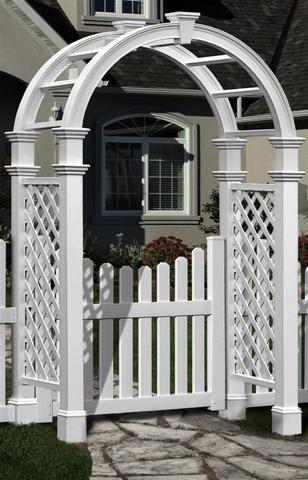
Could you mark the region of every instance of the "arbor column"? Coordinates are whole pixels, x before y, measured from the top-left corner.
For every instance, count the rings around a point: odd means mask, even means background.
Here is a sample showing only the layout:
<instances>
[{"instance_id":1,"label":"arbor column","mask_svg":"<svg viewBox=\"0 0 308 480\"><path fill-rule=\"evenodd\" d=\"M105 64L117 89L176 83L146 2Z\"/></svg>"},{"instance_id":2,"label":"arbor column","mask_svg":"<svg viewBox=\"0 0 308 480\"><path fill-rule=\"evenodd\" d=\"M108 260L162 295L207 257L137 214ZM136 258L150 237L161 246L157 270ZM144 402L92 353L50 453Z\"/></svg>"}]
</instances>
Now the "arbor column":
<instances>
[{"instance_id":1,"label":"arbor column","mask_svg":"<svg viewBox=\"0 0 308 480\"><path fill-rule=\"evenodd\" d=\"M58 412L58 438L68 442L86 442L86 413L84 409L83 341L83 176L88 169L88 165L83 165L83 141L89 130L84 128L60 128L52 130L59 141L59 163L53 166L54 170L60 177L60 245L59 253L60 257L60 294L59 298L60 310L60 408Z\"/></svg>"},{"instance_id":2,"label":"arbor column","mask_svg":"<svg viewBox=\"0 0 308 480\"><path fill-rule=\"evenodd\" d=\"M225 287L226 297L225 303L226 327L226 409L219 412L220 416L233 420L246 418L246 405L245 384L243 379L234 377L234 340L235 336L234 331L234 284L233 263L234 259L233 244L233 201L231 185L235 183L240 183L245 177L247 172L241 170L241 158L242 150L246 143L246 140L237 138L223 138L212 141L218 149L219 157L219 171L212 172L219 181L220 223L220 231L219 235L225 238L225 273L226 283Z\"/></svg>"},{"instance_id":3,"label":"arbor column","mask_svg":"<svg viewBox=\"0 0 308 480\"><path fill-rule=\"evenodd\" d=\"M275 182L275 251L274 255L275 265L275 343L274 347L275 355L275 365L274 369L275 381L275 405L272 409L272 431L284 435L301 434L301 410L298 406L298 290L297 282L298 242L298 182L305 172L298 172L298 150L305 139L299 138L271 138L270 141L276 151L276 170L268 173Z\"/></svg>"},{"instance_id":4,"label":"arbor column","mask_svg":"<svg viewBox=\"0 0 308 480\"><path fill-rule=\"evenodd\" d=\"M16 309L16 323L12 325L12 395L8 402L13 408L12 420L18 424L23 424L35 422L37 417L37 400L35 397L34 387L23 385L23 377L25 373L25 205L23 179L27 177L34 177L40 168L35 166L35 144L39 134L35 132L22 132L17 131L5 133L11 144L11 165L6 167L11 177L11 240L12 248L11 252L12 258L12 304Z\"/></svg>"}]
</instances>

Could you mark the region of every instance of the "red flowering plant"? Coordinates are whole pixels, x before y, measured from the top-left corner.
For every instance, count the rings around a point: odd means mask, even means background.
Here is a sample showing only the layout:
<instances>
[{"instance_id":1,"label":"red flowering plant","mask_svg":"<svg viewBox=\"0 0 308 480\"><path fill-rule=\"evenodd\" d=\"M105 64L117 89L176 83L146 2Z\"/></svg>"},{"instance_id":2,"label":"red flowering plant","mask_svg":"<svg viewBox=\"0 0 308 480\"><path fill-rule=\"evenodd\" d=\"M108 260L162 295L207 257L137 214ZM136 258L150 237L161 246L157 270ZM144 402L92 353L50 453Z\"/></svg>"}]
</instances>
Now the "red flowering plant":
<instances>
[{"instance_id":1,"label":"red flowering plant","mask_svg":"<svg viewBox=\"0 0 308 480\"><path fill-rule=\"evenodd\" d=\"M305 288L305 281L304 276L305 270L308 265L308 235L304 235L303 232L298 238L298 260L300 263L300 269L301 289L301 293L304 294Z\"/></svg>"},{"instance_id":2,"label":"red flowering plant","mask_svg":"<svg viewBox=\"0 0 308 480\"><path fill-rule=\"evenodd\" d=\"M301 264L305 266L308 266L308 235L306 235L302 234L302 235L298 237L298 259Z\"/></svg>"},{"instance_id":3,"label":"red flowering plant","mask_svg":"<svg viewBox=\"0 0 308 480\"><path fill-rule=\"evenodd\" d=\"M159 263L164 262L168 263L171 267L171 280L173 284L174 278L174 264L175 260L179 257L191 258L191 248L186 245L182 240L177 238L173 236L162 236L157 239L151 241L144 246L141 252L141 260L143 264L155 269Z\"/></svg>"}]
</instances>

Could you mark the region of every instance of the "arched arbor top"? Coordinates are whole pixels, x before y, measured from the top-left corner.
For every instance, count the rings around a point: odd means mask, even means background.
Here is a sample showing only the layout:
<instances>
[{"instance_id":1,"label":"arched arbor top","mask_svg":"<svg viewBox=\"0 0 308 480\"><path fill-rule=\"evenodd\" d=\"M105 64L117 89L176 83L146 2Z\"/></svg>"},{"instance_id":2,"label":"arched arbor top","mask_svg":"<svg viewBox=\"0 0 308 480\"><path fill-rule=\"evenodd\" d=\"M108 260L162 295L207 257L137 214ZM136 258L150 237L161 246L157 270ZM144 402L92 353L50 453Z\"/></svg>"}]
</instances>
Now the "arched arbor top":
<instances>
[{"instance_id":1,"label":"arched arbor top","mask_svg":"<svg viewBox=\"0 0 308 480\"><path fill-rule=\"evenodd\" d=\"M144 47L157 51L178 64L191 76L203 92L211 107L218 123L220 138L236 138L259 133L255 131L239 131L234 113L229 98L247 97L264 98L272 115L274 129L258 132L268 136L295 138L296 134L292 113L288 101L280 84L266 63L250 48L238 39L223 31L204 25L195 23L199 15L195 13L183 12L176 12L166 15L169 22L157 25L145 26L143 22L114 22L115 30L90 36L77 41L63 48L41 67L27 88L17 113L14 128L15 132L38 131L44 128L81 128L88 103L99 82L118 61L137 48ZM235 62L246 71L256 86L225 90L210 69L211 64ZM49 93L64 90L70 90L62 119L58 121L37 122L36 117L44 97ZM199 58L184 47L193 40L214 47L222 53L217 55ZM82 61L88 61L77 78L68 80L58 80L68 67Z\"/></svg>"}]
</instances>

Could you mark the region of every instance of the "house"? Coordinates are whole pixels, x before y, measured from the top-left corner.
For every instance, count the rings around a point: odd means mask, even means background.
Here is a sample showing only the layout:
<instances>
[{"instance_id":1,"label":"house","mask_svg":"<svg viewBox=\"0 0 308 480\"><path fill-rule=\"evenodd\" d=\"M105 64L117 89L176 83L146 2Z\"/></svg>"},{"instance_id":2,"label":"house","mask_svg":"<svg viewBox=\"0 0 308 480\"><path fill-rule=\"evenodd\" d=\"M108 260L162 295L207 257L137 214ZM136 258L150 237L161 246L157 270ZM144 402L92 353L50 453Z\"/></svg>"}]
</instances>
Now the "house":
<instances>
[{"instance_id":1,"label":"house","mask_svg":"<svg viewBox=\"0 0 308 480\"><path fill-rule=\"evenodd\" d=\"M158 236L173 234L191 245L203 243L204 236L199 227L202 217L201 206L208 200L217 180L210 173L217 168L217 151L211 141L218 136L217 124L210 107L196 83L174 63L155 52L144 48L130 54L117 63L100 82L87 109L84 126L92 129L85 141L85 162L91 166L85 178L84 221L106 245L120 232L129 240L135 238L143 244ZM54 53L67 44L81 37L116 28L112 22L127 20L151 24L163 21L165 12L179 10L201 12L199 21L237 36L262 56L278 77L289 99L294 115L299 136L307 138L308 120L308 87L305 74L308 68L307 41L308 0L302 0L246 0L244 4L230 0L213 0L205 2L196 0L41 0L4 0L0 6L0 74L2 107L0 116L1 130L0 151L4 160L8 153L8 145L3 132L12 129L15 112L26 85L40 66ZM248 171L247 182L270 182L267 171L271 169L274 159L274 152L266 137L257 134L248 138L243 157L243 169ZM248 98L231 99L240 128L259 130L271 128L271 119L264 101ZM228 63L211 67L225 89L251 85L251 80L241 68ZM53 175L48 166L53 162L47 155L57 155L55 139L48 131L43 131L38 142L38 157L42 175ZM53 91L38 113L38 119L59 118L68 94L65 90ZM308 233L308 174L301 179L299 201L300 229ZM199 56L215 55L216 50L193 43L189 48ZM308 170L308 144L304 144L300 152L300 169ZM62 78L74 78L85 63L78 62L67 69Z\"/></svg>"}]
</instances>

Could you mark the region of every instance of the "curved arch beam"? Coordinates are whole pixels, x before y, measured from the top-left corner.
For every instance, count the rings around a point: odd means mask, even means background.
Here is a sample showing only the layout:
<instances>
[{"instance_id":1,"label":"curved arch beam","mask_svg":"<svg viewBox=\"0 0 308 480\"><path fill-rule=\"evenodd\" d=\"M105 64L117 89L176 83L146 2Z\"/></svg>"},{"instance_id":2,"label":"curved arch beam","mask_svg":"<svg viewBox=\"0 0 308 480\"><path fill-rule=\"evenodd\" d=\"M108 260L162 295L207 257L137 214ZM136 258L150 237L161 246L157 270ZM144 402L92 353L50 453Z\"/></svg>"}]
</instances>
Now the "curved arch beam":
<instances>
[{"instance_id":1,"label":"curved arch beam","mask_svg":"<svg viewBox=\"0 0 308 480\"><path fill-rule=\"evenodd\" d=\"M14 126L15 130L23 130L27 128L27 124L33 124L40 105L45 94L42 88L43 84L54 81L67 66L71 64L70 55L91 49L99 51L85 67L76 81L69 96L62 121L62 127L69 128L74 128L82 126L84 114L90 99L99 81L110 69L113 65L130 52L139 47L161 45L162 43L171 44L179 40L179 25L175 23L166 23L159 25L142 27L124 34L120 31L109 33L98 34L78 41L66 47L49 60L40 70L30 84L20 105ZM224 32L214 28L197 24L194 29L192 38L215 47L226 53L235 59L255 81L265 97L272 115L277 134L286 137L292 137L297 136L291 110L283 90L278 81L267 65L253 50L236 38ZM199 77L203 77L203 90L219 120L221 129L227 133L231 128L231 120L233 132L238 129L234 127L235 118L232 122L228 99L212 99L211 94L211 88L214 84L214 79L209 76L210 71L204 67L192 67ZM183 66L182 60L184 55L176 54L178 62ZM223 91L217 82L217 91ZM192 75L191 68L186 67L187 71ZM205 87L204 81L208 82Z\"/></svg>"},{"instance_id":2,"label":"curved arch beam","mask_svg":"<svg viewBox=\"0 0 308 480\"><path fill-rule=\"evenodd\" d=\"M21 131L26 129L28 124L34 123L42 101L46 93L41 88L44 83L53 82L72 63L69 58L71 55L85 51L98 49L103 47L105 43L109 40L111 36L109 32L104 32L81 39L63 48L49 59L37 72L29 84L20 104L16 115L14 127L14 131ZM123 34L120 32L112 32L115 37Z\"/></svg>"},{"instance_id":3,"label":"curved arch beam","mask_svg":"<svg viewBox=\"0 0 308 480\"><path fill-rule=\"evenodd\" d=\"M89 101L99 81L110 69L114 64L130 52L138 47L155 45L165 41L167 43L178 37L178 24L163 24L138 29L128 33L113 41L102 49L100 53L93 58L81 73L72 90L65 109L63 120L63 126L70 127L78 127L82 125L83 117ZM284 92L277 79L263 60L251 49L235 37L214 28L197 24L194 30L193 39L210 45L227 53L237 60L254 80L261 89L270 109L273 119L277 134L286 137L297 136L291 110Z\"/></svg>"}]
</instances>

